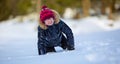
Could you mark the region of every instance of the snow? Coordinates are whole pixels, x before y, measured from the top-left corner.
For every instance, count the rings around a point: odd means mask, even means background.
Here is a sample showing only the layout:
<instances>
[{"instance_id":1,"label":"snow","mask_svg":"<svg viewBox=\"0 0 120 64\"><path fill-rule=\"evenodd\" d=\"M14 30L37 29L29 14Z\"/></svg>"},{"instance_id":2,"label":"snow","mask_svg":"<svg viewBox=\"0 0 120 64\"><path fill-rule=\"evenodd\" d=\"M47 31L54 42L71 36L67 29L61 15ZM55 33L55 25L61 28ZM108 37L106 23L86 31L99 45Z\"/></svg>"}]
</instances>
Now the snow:
<instances>
[{"instance_id":1,"label":"snow","mask_svg":"<svg viewBox=\"0 0 120 64\"><path fill-rule=\"evenodd\" d=\"M78 19L80 20L67 19L63 19L72 29L74 34L75 40L75 48L77 48L73 51L63 51L60 47L56 47L54 48L58 51L55 53L49 53L45 55L40 55L39 57L37 50L37 24L38 26L37 20L33 19L23 19L23 22L19 22L19 20L17 19L12 19L5 22L0 23L0 64L120 64L120 43L120 35L119 37L120 29L120 21L118 20L117 20L114 22L105 18L91 17L86 17L88 18ZM109 23L113 22L113 26L109 26ZM109 22L110 21L112 22Z\"/></svg>"},{"instance_id":2,"label":"snow","mask_svg":"<svg viewBox=\"0 0 120 64\"><path fill-rule=\"evenodd\" d=\"M74 11L75 12L77 11L75 9L67 8L66 8L63 15L64 18L68 18L69 19L74 17L75 15Z\"/></svg>"}]
</instances>

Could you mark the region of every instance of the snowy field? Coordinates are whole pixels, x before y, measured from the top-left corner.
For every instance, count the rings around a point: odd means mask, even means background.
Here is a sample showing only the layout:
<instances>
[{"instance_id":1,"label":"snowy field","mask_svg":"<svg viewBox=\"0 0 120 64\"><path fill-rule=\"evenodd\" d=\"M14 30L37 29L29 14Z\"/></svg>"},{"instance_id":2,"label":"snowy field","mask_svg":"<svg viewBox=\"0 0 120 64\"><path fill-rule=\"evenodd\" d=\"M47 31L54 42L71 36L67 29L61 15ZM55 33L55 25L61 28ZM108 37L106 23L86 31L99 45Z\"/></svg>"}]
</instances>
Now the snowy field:
<instances>
[{"instance_id":1,"label":"snowy field","mask_svg":"<svg viewBox=\"0 0 120 64\"><path fill-rule=\"evenodd\" d=\"M18 22L18 19L15 19L9 20L5 22L0 23L0 64L120 64L120 25L120 21L118 20L117 20L114 22L111 21L104 18L90 17L86 18L77 20L64 19L67 24L72 28L74 34L75 40L75 48L77 48L73 51L64 51L59 47L54 48L56 49L57 53L49 53L45 55L40 55L39 57L37 50L37 25L38 25L36 20L26 19L22 21L24 22ZM109 26L112 22L113 24L113 26Z\"/></svg>"}]
</instances>

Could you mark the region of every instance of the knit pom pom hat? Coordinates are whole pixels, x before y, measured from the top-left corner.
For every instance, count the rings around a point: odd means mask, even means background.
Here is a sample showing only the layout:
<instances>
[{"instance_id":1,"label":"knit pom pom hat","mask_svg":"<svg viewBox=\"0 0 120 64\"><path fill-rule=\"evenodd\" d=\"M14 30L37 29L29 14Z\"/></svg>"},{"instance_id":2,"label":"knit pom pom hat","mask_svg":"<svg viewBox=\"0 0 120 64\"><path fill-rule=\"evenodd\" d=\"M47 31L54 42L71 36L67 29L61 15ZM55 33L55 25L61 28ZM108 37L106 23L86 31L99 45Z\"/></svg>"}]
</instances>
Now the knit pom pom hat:
<instances>
[{"instance_id":1,"label":"knit pom pom hat","mask_svg":"<svg viewBox=\"0 0 120 64\"><path fill-rule=\"evenodd\" d=\"M45 20L50 18L54 18L54 14L52 10L48 8L46 7L48 6L42 6L42 10L40 12L40 19L43 24Z\"/></svg>"}]
</instances>

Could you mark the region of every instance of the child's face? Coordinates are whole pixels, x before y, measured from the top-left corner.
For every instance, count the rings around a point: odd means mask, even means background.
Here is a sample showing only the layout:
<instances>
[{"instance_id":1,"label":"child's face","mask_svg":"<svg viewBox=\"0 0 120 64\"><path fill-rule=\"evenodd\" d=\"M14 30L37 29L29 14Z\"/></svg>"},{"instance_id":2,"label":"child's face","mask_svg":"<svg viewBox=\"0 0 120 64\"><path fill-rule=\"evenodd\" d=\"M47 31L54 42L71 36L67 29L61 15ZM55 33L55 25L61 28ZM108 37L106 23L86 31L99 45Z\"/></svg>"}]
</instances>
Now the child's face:
<instances>
[{"instance_id":1,"label":"child's face","mask_svg":"<svg viewBox=\"0 0 120 64\"><path fill-rule=\"evenodd\" d=\"M52 26L54 23L54 19L52 18L47 19L45 21L45 25L50 26Z\"/></svg>"}]
</instances>

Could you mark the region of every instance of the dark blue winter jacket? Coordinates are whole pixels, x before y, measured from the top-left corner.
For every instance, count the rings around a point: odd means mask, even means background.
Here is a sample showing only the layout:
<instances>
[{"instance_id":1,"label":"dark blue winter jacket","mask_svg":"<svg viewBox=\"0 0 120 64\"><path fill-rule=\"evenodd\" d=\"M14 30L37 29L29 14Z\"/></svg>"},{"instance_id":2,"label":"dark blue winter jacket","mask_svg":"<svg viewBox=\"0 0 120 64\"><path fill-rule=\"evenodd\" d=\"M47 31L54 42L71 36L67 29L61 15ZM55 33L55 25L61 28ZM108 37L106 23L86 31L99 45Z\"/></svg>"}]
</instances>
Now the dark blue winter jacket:
<instances>
[{"instance_id":1,"label":"dark blue winter jacket","mask_svg":"<svg viewBox=\"0 0 120 64\"><path fill-rule=\"evenodd\" d=\"M62 37L62 35L65 35L67 39L67 44L69 47L73 47L74 49L74 39L72 31L68 25L67 25L61 20L60 19L57 15L56 13L55 21L54 25L50 26L46 26L42 23L41 22L39 27L38 25L38 48L42 48L43 46L47 47L60 46L61 46L61 42L60 44Z\"/></svg>"},{"instance_id":2,"label":"dark blue winter jacket","mask_svg":"<svg viewBox=\"0 0 120 64\"><path fill-rule=\"evenodd\" d=\"M60 20L61 21L57 24L53 24L55 25L50 26L45 30L40 28L39 26L38 29L38 42L40 46L43 45L47 47L56 46L60 46L61 44L60 45L61 39L63 34L65 34L67 38L67 43L70 47L74 47L74 39L73 34L71 30L64 22Z\"/></svg>"}]
</instances>

